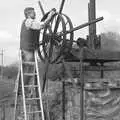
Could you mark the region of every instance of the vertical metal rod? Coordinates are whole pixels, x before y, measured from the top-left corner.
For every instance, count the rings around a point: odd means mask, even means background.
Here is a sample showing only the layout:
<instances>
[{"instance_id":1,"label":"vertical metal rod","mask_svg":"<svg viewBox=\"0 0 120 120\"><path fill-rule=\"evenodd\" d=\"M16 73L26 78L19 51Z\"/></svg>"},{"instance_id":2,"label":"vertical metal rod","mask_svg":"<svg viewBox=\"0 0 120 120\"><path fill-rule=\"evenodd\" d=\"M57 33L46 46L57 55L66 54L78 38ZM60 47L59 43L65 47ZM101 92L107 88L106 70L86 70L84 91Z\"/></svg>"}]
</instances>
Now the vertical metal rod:
<instances>
[{"instance_id":1,"label":"vertical metal rod","mask_svg":"<svg viewBox=\"0 0 120 120\"><path fill-rule=\"evenodd\" d=\"M59 11L59 14L63 13L62 12L65 1L66 0L62 0ZM59 22L59 17L57 17L57 19L54 30L54 33L56 33L58 28Z\"/></svg>"},{"instance_id":2,"label":"vertical metal rod","mask_svg":"<svg viewBox=\"0 0 120 120\"><path fill-rule=\"evenodd\" d=\"M45 64L45 71L44 69L45 72L43 76L43 83L42 88L42 92L44 92L46 86L45 86L47 81L47 77L49 65L49 61L50 60L46 59Z\"/></svg>"},{"instance_id":3,"label":"vertical metal rod","mask_svg":"<svg viewBox=\"0 0 120 120\"><path fill-rule=\"evenodd\" d=\"M101 73L101 78L104 78L104 70L102 68ZM101 63L101 67L105 66L104 65L104 63Z\"/></svg>"},{"instance_id":4,"label":"vertical metal rod","mask_svg":"<svg viewBox=\"0 0 120 120\"><path fill-rule=\"evenodd\" d=\"M47 113L46 117L47 115L47 120L50 120L50 116L49 105L49 99L46 99L46 108L47 112L46 115ZM47 98L49 98L49 88L48 90L49 86L49 82L47 78L45 79L47 79L46 81L46 85L45 89L46 87L45 92L47 94ZM47 74L46 73L46 75L47 75Z\"/></svg>"},{"instance_id":5,"label":"vertical metal rod","mask_svg":"<svg viewBox=\"0 0 120 120\"><path fill-rule=\"evenodd\" d=\"M93 45L91 38L91 25L89 25L88 29L89 27L89 36L88 39L89 37L88 42L89 47L93 48L92 47L92 43ZM92 21L91 20L91 14L90 3L88 3L88 22Z\"/></svg>"},{"instance_id":6,"label":"vertical metal rod","mask_svg":"<svg viewBox=\"0 0 120 120\"><path fill-rule=\"evenodd\" d=\"M62 97L62 108L63 112L62 116L63 120L65 120L65 81L63 81L62 84L62 88L63 92Z\"/></svg>"},{"instance_id":7,"label":"vertical metal rod","mask_svg":"<svg viewBox=\"0 0 120 120\"><path fill-rule=\"evenodd\" d=\"M96 18L96 7L95 3L96 5L96 0L90 0L90 9L89 7L90 11L90 21L97 19ZM89 31L93 33L90 33L96 35L96 23L90 25L91 27L91 31Z\"/></svg>"},{"instance_id":8,"label":"vertical metal rod","mask_svg":"<svg viewBox=\"0 0 120 120\"><path fill-rule=\"evenodd\" d=\"M91 48L95 49L95 45L96 35L96 23L89 25L89 44ZM89 22L95 20L96 18L96 7L95 3L96 5L95 0L90 0L90 2L88 4L88 16Z\"/></svg>"},{"instance_id":9,"label":"vertical metal rod","mask_svg":"<svg viewBox=\"0 0 120 120\"><path fill-rule=\"evenodd\" d=\"M65 1L66 0L62 0L59 11L60 14L62 12Z\"/></svg>"},{"instance_id":10,"label":"vertical metal rod","mask_svg":"<svg viewBox=\"0 0 120 120\"><path fill-rule=\"evenodd\" d=\"M66 112L65 114L66 110L65 112L66 106L66 91L65 84L65 80L63 80L62 83L62 113L63 111L62 116L63 120L67 119L66 118ZM66 69L67 69L65 64L64 57L65 56L61 56L63 57L62 63L63 71L63 76L65 76Z\"/></svg>"},{"instance_id":11,"label":"vertical metal rod","mask_svg":"<svg viewBox=\"0 0 120 120\"><path fill-rule=\"evenodd\" d=\"M43 16L45 15L45 12L40 1L38 1L39 6Z\"/></svg>"},{"instance_id":12,"label":"vertical metal rod","mask_svg":"<svg viewBox=\"0 0 120 120\"><path fill-rule=\"evenodd\" d=\"M91 20L91 16L90 13L91 15L90 3L88 3L88 22L92 21ZM89 36L90 34L91 24L90 26L89 24Z\"/></svg>"},{"instance_id":13,"label":"vertical metal rod","mask_svg":"<svg viewBox=\"0 0 120 120\"><path fill-rule=\"evenodd\" d=\"M80 51L80 84L81 82L80 86L81 84L80 91L80 120L84 120L84 77L83 73L84 75L83 70L83 56L84 48L81 48Z\"/></svg>"},{"instance_id":14,"label":"vertical metal rod","mask_svg":"<svg viewBox=\"0 0 120 120\"><path fill-rule=\"evenodd\" d=\"M3 80L3 50L2 48L1 55L1 80Z\"/></svg>"}]
</instances>

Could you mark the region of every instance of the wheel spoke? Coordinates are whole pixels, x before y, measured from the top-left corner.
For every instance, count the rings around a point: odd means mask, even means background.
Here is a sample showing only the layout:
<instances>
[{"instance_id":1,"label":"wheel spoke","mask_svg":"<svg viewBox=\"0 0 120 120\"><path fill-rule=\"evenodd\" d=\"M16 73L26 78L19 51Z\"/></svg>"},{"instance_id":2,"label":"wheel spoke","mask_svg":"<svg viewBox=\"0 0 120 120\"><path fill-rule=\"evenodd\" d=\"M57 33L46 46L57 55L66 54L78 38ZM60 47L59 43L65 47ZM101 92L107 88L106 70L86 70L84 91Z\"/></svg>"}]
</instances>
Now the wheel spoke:
<instances>
[{"instance_id":1,"label":"wheel spoke","mask_svg":"<svg viewBox=\"0 0 120 120\"><path fill-rule=\"evenodd\" d=\"M69 24L68 20L65 24L67 27L67 24Z\"/></svg>"},{"instance_id":2,"label":"wheel spoke","mask_svg":"<svg viewBox=\"0 0 120 120\"><path fill-rule=\"evenodd\" d=\"M42 43L39 44L41 44L40 49L40 55L41 53L40 58L41 56L43 60L44 58L44 62L46 58L47 57L50 63L53 63L57 61L60 56L62 52L63 50L64 52L66 41L65 43L66 39L66 37L69 41L73 40L73 34L70 33L68 37L68 35L64 35L64 33L67 31L65 30L69 30L73 27L72 26L70 19L66 16L61 14L58 14L54 16L50 22L49 26L47 26L44 30L39 33L42 34L43 34L41 38ZM63 33L63 34L60 38L59 35L61 33ZM71 43L70 45L72 45Z\"/></svg>"},{"instance_id":3,"label":"wheel spoke","mask_svg":"<svg viewBox=\"0 0 120 120\"><path fill-rule=\"evenodd\" d=\"M55 24L57 20L57 17L55 17Z\"/></svg>"},{"instance_id":4,"label":"wheel spoke","mask_svg":"<svg viewBox=\"0 0 120 120\"><path fill-rule=\"evenodd\" d=\"M54 45L50 44L49 55L49 62L51 62L51 60L53 52L53 46Z\"/></svg>"}]
</instances>

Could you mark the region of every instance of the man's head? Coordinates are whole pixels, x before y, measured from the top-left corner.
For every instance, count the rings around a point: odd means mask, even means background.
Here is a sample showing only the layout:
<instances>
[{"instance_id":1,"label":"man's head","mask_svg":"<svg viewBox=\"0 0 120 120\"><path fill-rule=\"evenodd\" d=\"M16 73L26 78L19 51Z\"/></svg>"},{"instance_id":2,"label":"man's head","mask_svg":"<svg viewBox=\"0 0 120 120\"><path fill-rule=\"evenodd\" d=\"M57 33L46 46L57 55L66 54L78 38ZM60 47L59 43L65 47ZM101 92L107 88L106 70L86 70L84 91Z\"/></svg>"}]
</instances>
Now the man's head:
<instances>
[{"instance_id":1,"label":"man's head","mask_svg":"<svg viewBox=\"0 0 120 120\"><path fill-rule=\"evenodd\" d=\"M30 7L28 7L24 9L24 14L26 18L30 18L35 19L36 16L34 8Z\"/></svg>"}]
</instances>

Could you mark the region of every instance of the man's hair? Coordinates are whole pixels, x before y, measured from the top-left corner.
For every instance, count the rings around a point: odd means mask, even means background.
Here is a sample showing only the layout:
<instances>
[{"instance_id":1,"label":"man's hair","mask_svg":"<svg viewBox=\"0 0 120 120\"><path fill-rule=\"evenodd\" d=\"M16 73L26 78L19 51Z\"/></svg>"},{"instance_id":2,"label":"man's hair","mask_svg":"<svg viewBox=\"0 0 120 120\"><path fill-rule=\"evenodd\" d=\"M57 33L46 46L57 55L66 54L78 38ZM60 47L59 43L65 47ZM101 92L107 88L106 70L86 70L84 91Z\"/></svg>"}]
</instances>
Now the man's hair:
<instances>
[{"instance_id":1,"label":"man's hair","mask_svg":"<svg viewBox=\"0 0 120 120\"><path fill-rule=\"evenodd\" d=\"M34 8L30 7L28 7L24 9L24 14L27 19L28 17L32 10L33 12L34 10Z\"/></svg>"}]
</instances>

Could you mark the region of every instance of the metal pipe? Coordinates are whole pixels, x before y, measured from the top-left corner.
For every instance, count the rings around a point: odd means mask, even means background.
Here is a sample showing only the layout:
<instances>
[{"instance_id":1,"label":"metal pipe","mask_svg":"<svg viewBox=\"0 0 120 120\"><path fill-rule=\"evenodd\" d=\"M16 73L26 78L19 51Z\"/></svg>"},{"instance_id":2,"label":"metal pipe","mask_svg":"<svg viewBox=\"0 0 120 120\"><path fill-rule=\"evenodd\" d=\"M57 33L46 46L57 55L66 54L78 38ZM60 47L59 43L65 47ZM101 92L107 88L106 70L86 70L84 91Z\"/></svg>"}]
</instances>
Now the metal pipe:
<instances>
[{"instance_id":1,"label":"metal pipe","mask_svg":"<svg viewBox=\"0 0 120 120\"><path fill-rule=\"evenodd\" d=\"M101 78L104 78L104 69L102 69L101 72ZM101 63L101 67L104 67L104 63Z\"/></svg>"},{"instance_id":2,"label":"metal pipe","mask_svg":"<svg viewBox=\"0 0 120 120\"><path fill-rule=\"evenodd\" d=\"M89 22L96 19L96 9L95 0L90 0L89 7ZM95 37L96 33L96 22L95 24L91 24L90 26L90 30L89 33L90 31L89 35L93 34Z\"/></svg>"},{"instance_id":3,"label":"metal pipe","mask_svg":"<svg viewBox=\"0 0 120 120\"><path fill-rule=\"evenodd\" d=\"M39 6L41 11L44 17L45 13L45 12L40 1L38 1Z\"/></svg>"},{"instance_id":4,"label":"metal pipe","mask_svg":"<svg viewBox=\"0 0 120 120\"><path fill-rule=\"evenodd\" d=\"M0 68L1 72L1 80L3 80L3 68L4 70L3 66L4 68L3 61L3 56L4 52L2 48L0 55L1 55L1 70Z\"/></svg>"},{"instance_id":5,"label":"metal pipe","mask_svg":"<svg viewBox=\"0 0 120 120\"><path fill-rule=\"evenodd\" d=\"M47 77L49 65L49 61L50 60L46 59L45 64L45 71L44 69L45 72L43 76L43 81L42 90L42 94L44 92L46 83L47 81Z\"/></svg>"},{"instance_id":6,"label":"metal pipe","mask_svg":"<svg viewBox=\"0 0 120 120\"><path fill-rule=\"evenodd\" d=\"M70 30L65 32L66 33L60 33L59 37L60 36L62 36L75 31L83 28L89 26L87 25L93 24L102 20L103 20L103 17L100 17L92 21L88 22L85 23L74 28Z\"/></svg>"},{"instance_id":7,"label":"metal pipe","mask_svg":"<svg viewBox=\"0 0 120 120\"><path fill-rule=\"evenodd\" d=\"M58 28L60 18L59 17L58 15L57 19L54 30L54 33L56 33ZM65 1L66 0L62 0L59 11L59 14L61 14L61 12L62 12Z\"/></svg>"},{"instance_id":8,"label":"metal pipe","mask_svg":"<svg viewBox=\"0 0 120 120\"><path fill-rule=\"evenodd\" d=\"M62 0L59 11L60 14L62 12L65 1L66 0Z\"/></svg>"},{"instance_id":9,"label":"metal pipe","mask_svg":"<svg viewBox=\"0 0 120 120\"><path fill-rule=\"evenodd\" d=\"M88 42L90 43L88 43L91 48L95 49L96 48L96 44L95 44L97 40L96 33L96 23L89 25L89 41ZM95 20L96 18L96 7L95 0L90 0L89 4L88 5L88 14L89 22Z\"/></svg>"},{"instance_id":10,"label":"metal pipe","mask_svg":"<svg viewBox=\"0 0 120 120\"><path fill-rule=\"evenodd\" d=\"M83 54L84 50L84 46L82 49L81 47L80 54L80 81L79 81L81 86L80 87L80 120L84 120L84 78L83 65L83 56L84 52Z\"/></svg>"},{"instance_id":11,"label":"metal pipe","mask_svg":"<svg viewBox=\"0 0 120 120\"><path fill-rule=\"evenodd\" d=\"M65 81L63 81L62 84L62 109L63 113L62 116L63 120L65 120L65 98L66 100L65 95Z\"/></svg>"}]
</instances>

